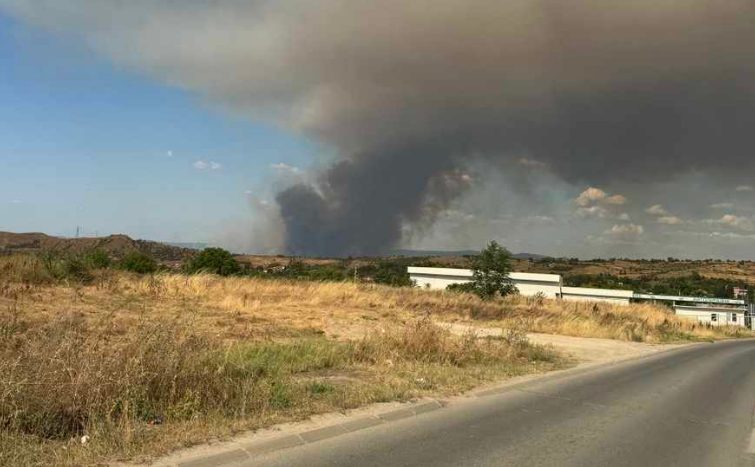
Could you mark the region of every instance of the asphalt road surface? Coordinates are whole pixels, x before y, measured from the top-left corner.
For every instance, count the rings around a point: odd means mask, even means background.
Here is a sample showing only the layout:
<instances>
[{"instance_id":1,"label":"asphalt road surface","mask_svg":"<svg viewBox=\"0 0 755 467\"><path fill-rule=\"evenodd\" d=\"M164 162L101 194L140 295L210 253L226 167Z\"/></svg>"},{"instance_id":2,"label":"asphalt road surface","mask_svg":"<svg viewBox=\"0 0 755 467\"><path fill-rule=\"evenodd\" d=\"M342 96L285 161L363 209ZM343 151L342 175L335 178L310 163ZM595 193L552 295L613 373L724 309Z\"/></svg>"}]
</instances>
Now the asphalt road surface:
<instances>
[{"instance_id":1,"label":"asphalt road surface","mask_svg":"<svg viewBox=\"0 0 755 467\"><path fill-rule=\"evenodd\" d=\"M755 408L755 340L746 340L696 346L565 377L545 379L514 387L493 395L455 402L446 408L417 417L375 427L320 442L262 456L241 465L275 467L375 467L398 466L428 467L573 466L755 466L755 438L753 434L753 412Z\"/></svg>"}]
</instances>

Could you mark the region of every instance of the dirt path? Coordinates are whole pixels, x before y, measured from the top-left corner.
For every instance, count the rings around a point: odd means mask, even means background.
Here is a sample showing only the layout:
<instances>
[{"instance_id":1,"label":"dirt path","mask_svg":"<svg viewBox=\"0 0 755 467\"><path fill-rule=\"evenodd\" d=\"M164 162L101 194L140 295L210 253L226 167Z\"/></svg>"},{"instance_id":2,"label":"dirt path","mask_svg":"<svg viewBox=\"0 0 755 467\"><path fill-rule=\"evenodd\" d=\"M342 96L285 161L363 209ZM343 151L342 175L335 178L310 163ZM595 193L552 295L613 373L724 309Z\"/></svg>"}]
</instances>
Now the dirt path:
<instances>
[{"instance_id":1,"label":"dirt path","mask_svg":"<svg viewBox=\"0 0 755 467\"><path fill-rule=\"evenodd\" d=\"M575 337L559 335L528 333L527 337L531 343L543 345L551 345L558 351L575 359L581 363L606 363L649 354L685 345L688 344L651 344L619 341L608 339ZM442 326L446 327L456 334L463 334L471 330L482 336L499 336L503 333L501 329L494 329L455 323L438 323Z\"/></svg>"}]
</instances>

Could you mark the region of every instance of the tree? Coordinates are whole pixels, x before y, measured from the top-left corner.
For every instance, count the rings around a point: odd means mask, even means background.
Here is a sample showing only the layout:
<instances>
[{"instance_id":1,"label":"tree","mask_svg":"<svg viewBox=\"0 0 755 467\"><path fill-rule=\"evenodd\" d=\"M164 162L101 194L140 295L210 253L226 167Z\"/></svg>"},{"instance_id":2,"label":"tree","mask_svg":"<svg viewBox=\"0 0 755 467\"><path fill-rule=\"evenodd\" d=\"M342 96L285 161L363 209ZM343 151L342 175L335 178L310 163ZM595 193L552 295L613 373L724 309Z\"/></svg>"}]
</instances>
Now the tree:
<instances>
[{"instance_id":1,"label":"tree","mask_svg":"<svg viewBox=\"0 0 755 467\"><path fill-rule=\"evenodd\" d=\"M495 241L491 241L486 248L481 251L479 255L472 260L472 265L474 281L473 289L474 293L484 300L489 300L493 298L498 294L505 296L515 293L516 289L510 276L511 270L511 254L506 248L502 247Z\"/></svg>"},{"instance_id":2,"label":"tree","mask_svg":"<svg viewBox=\"0 0 755 467\"><path fill-rule=\"evenodd\" d=\"M226 276L234 275L240 273L242 269L238 262L230 252L220 248L207 248L196 255L187 262L185 268L188 273L193 273L204 272Z\"/></svg>"},{"instance_id":3,"label":"tree","mask_svg":"<svg viewBox=\"0 0 755 467\"><path fill-rule=\"evenodd\" d=\"M149 274L157 271L157 263L152 257L144 253L133 251L127 254L120 262L120 267L128 271L143 274Z\"/></svg>"}]
</instances>

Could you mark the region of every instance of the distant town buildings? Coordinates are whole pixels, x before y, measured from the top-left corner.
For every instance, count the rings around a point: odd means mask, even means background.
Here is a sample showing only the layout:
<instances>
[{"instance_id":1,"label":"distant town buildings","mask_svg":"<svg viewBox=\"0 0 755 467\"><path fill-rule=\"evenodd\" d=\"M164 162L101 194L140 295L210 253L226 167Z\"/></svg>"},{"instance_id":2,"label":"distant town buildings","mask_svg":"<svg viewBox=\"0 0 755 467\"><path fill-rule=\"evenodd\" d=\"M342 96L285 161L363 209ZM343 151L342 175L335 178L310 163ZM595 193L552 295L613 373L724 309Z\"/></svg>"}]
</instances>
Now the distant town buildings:
<instances>
[{"instance_id":1,"label":"distant town buildings","mask_svg":"<svg viewBox=\"0 0 755 467\"><path fill-rule=\"evenodd\" d=\"M733 298L735 299L742 300L746 300L748 296L748 289L744 288L734 287L733 290Z\"/></svg>"}]
</instances>

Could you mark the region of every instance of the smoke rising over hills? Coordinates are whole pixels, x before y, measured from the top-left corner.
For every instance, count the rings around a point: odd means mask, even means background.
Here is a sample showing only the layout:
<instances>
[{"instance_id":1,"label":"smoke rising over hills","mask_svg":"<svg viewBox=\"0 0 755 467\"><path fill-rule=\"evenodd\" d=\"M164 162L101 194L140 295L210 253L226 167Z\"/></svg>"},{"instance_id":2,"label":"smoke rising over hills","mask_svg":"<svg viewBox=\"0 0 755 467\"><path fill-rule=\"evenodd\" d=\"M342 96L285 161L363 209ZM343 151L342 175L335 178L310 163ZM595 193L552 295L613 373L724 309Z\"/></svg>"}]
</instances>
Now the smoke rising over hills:
<instances>
[{"instance_id":1,"label":"smoke rising over hills","mask_svg":"<svg viewBox=\"0 0 755 467\"><path fill-rule=\"evenodd\" d=\"M753 167L755 115L755 8L750 0L639 0L630 2L610 0L415 0L354 0L162 1L0 0L0 7L34 24L79 36L112 60L207 97L210 102L256 119L272 121L335 149L339 160L315 177L315 184L296 184L278 193L277 198L289 253L322 255L379 253L398 245L409 232L427 230L456 199L477 185L466 169L475 164L507 171L525 156L568 184L609 186L624 182L641 186L664 182L686 173L703 172L713 180L747 182L741 175Z\"/></svg>"}]
</instances>

